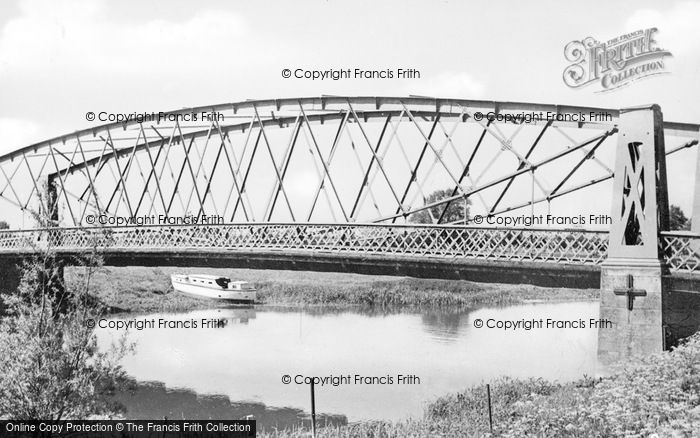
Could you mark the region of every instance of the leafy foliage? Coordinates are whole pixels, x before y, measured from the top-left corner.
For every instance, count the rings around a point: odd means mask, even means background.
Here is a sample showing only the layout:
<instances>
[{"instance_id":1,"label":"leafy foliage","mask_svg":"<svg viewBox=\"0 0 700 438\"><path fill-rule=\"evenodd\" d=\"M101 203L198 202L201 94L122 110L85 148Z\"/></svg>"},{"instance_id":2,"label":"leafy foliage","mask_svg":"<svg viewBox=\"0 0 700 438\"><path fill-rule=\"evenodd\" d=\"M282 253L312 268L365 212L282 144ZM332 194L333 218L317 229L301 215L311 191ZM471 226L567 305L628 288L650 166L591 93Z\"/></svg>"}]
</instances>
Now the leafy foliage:
<instances>
[{"instance_id":1,"label":"leafy foliage","mask_svg":"<svg viewBox=\"0 0 700 438\"><path fill-rule=\"evenodd\" d=\"M468 198L466 201L466 208L464 199L459 199L452 202L434 206L428 209L422 210L414 214L409 217L410 222L426 224L437 223L449 223L461 221L469 215L469 207L471 202ZM442 200L454 196L452 189L442 189L432 192L425 200L425 206Z\"/></svg>"},{"instance_id":2,"label":"leafy foliage","mask_svg":"<svg viewBox=\"0 0 700 438\"><path fill-rule=\"evenodd\" d=\"M525 400L517 407L516 415L503 436L520 436L527 435L583 437L592 436L648 436L656 433L662 436L690 436L700 429L700 334L696 334L689 341L672 352L650 356L629 364L618 366L610 377L600 380L594 387L568 388L553 397L538 396Z\"/></svg>"},{"instance_id":3,"label":"leafy foliage","mask_svg":"<svg viewBox=\"0 0 700 438\"><path fill-rule=\"evenodd\" d=\"M62 280L62 265L51 248L37 247L39 255L24 263L22 280L17 294L4 299L9 314L0 320L0 417L19 420L39 419L54 420L88 418L95 415L113 416L118 408L107 402L104 396L112 391L126 378L118 363L130 349L124 338L105 352L98 349L93 323L102 315L102 310L88 294L93 273L101 267L101 259L95 250L77 261L82 265L81 286L67 292Z\"/></svg>"},{"instance_id":4,"label":"leafy foliage","mask_svg":"<svg viewBox=\"0 0 700 438\"><path fill-rule=\"evenodd\" d=\"M679 206L675 205L671 205L669 211L669 230L690 230L691 222L685 215L683 211Z\"/></svg>"}]
</instances>

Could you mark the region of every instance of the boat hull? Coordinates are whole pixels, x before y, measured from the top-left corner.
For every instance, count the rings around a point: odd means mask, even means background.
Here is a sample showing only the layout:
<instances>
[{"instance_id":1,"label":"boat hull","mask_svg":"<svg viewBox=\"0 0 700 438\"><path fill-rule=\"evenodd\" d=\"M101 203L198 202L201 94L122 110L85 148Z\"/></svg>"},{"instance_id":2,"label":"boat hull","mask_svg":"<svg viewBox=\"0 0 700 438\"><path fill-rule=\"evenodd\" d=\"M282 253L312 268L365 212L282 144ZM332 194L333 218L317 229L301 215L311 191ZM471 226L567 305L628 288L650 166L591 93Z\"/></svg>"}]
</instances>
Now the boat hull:
<instances>
[{"instance_id":1,"label":"boat hull","mask_svg":"<svg viewBox=\"0 0 700 438\"><path fill-rule=\"evenodd\" d=\"M189 296L202 299L206 299L224 302L237 303L253 303L256 298L256 292L253 290L233 290L214 287L207 287L202 285L194 284L185 278L180 278L173 276L171 281L175 291L183 294Z\"/></svg>"}]
</instances>

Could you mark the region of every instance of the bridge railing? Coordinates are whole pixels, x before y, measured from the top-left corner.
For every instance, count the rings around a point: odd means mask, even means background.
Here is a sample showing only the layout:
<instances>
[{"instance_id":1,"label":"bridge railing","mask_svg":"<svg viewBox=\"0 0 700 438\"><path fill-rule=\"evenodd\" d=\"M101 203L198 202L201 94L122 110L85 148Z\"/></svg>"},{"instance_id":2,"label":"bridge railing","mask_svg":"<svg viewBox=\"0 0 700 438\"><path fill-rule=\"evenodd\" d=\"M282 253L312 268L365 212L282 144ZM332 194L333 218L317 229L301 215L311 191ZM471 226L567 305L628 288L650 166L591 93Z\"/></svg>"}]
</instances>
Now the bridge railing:
<instances>
[{"instance_id":1,"label":"bridge railing","mask_svg":"<svg viewBox=\"0 0 700 438\"><path fill-rule=\"evenodd\" d=\"M700 273L700 235L688 232L663 232L661 238L662 246L670 269L674 272L679 272Z\"/></svg>"},{"instance_id":2,"label":"bridge railing","mask_svg":"<svg viewBox=\"0 0 700 438\"><path fill-rule=\"evenodd\" d=\"M117 250L157 251L162 250L213 250L280 251L284 250L408 256L462 258L523 262L540 262L576 265L599 265L607 256L608 232L571 229L503 228L422 225L343 224L312 224L246 223L213 225L81 228L54 228L30 230L0 230L0 253L31 252L39 248L50 247L58 251L80 252L95 247ZM675 272L700 273L700 235L687 232L664 232L661 237L663 249L670 269Z\"/></svg>"},{"instance_id":3,"label":"bridge railing","mask_svg":"<svg viewBox=\"0 0 700 438\"><path fill-rule=\"evenodd\" d=\"M197 226L169 226L82 228L56 228L0 232L0 252L29 251L38 246L43 247L49 246L58 251L79 251L100 246L112 250L136 250L145 252L159 250L228 250L271 251L284 250L408 256L462 258L523 262L541 262L580 265L598 265L606 258L608 237L606 232L579 230L559 230L528 228L519 229L513 228L506 229L453 226L354 224L297 224L252 223Z\"/></svg>"}]
</instances>

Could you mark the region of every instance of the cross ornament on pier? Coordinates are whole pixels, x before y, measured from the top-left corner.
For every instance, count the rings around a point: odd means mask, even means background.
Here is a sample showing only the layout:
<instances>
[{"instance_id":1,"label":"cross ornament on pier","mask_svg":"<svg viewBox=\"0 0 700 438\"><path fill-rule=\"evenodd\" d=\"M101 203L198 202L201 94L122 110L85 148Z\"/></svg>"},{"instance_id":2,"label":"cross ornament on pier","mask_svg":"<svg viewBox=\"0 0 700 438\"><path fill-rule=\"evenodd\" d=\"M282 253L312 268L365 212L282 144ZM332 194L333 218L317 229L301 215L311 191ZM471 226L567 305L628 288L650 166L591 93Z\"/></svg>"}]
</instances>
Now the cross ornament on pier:
<instances>
[{"instance_id":1,"label":"cross ornament on pier","mask_svg":"<svg viewBox=\"0 0 700 438\"><path fill-rule=\"evenodd\" d=\"M628 310L631 311L633 310L633 305L634 297L639 296L646 296L647 294L646 290L634 288L634 279L632 274L627 275L627 286L624 288L617 288L612 291L617 295L626 295L628 299Z\"/></svg>"}]
</instances>

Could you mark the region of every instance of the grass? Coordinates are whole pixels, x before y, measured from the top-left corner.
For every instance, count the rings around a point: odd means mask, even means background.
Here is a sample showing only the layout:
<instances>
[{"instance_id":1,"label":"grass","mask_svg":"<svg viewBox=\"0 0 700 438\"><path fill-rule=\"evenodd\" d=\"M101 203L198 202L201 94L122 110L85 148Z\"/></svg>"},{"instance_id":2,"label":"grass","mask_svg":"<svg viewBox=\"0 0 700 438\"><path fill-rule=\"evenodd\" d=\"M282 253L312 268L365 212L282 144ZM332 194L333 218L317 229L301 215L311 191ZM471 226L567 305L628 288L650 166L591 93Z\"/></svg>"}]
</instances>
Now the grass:
<instances>
[{"instance_id":1,"label":"grass","mask_svg":"<svg viewBox=\"0 0 700 438\"><path fill-rule=\"evenodd\" d=\"M487 284L464 281L439 280L337 273L315 273L292 271L262 271L242 269L204 269L128 267L124 268L105 267L93 277L91 289L99 300L113 312L134 312L179 311L210 307L212 302L192 298L171 292L170 273L204 273L227 276L252 282L258 290L258 301L263 304L302 306L352 306L375 307L404 306L467 308L515 304L533 300L576 300L597 299L599 291L591 289L558 289L521 285ZM77 268L68 268L66 272L66 280L69 286L79 284L81 271Z\"/></svg>"},{"instance_id":2,"label":"grass","mask_svg":"<svg viewBox=\"0 0 700 438\"><path fill-rule=\"evenodd\" d=\"M563 384L548 382L540 379L516 380L505 378L491 384L494 431L489 430L485 385L477 386L462 392L442 397L428 405L421 419L396 422L371 422L319 429L318 438L458 437L494 436L499 437L619 437L664 436L695 437L700 429L700 332L671 352L665 352L632 361L613 369L609 377L595 379L587 378L573 383ZM258 437L277 438L294 438L308 436L308 430L259 431Z\"/></svg>"}]
</instances>

